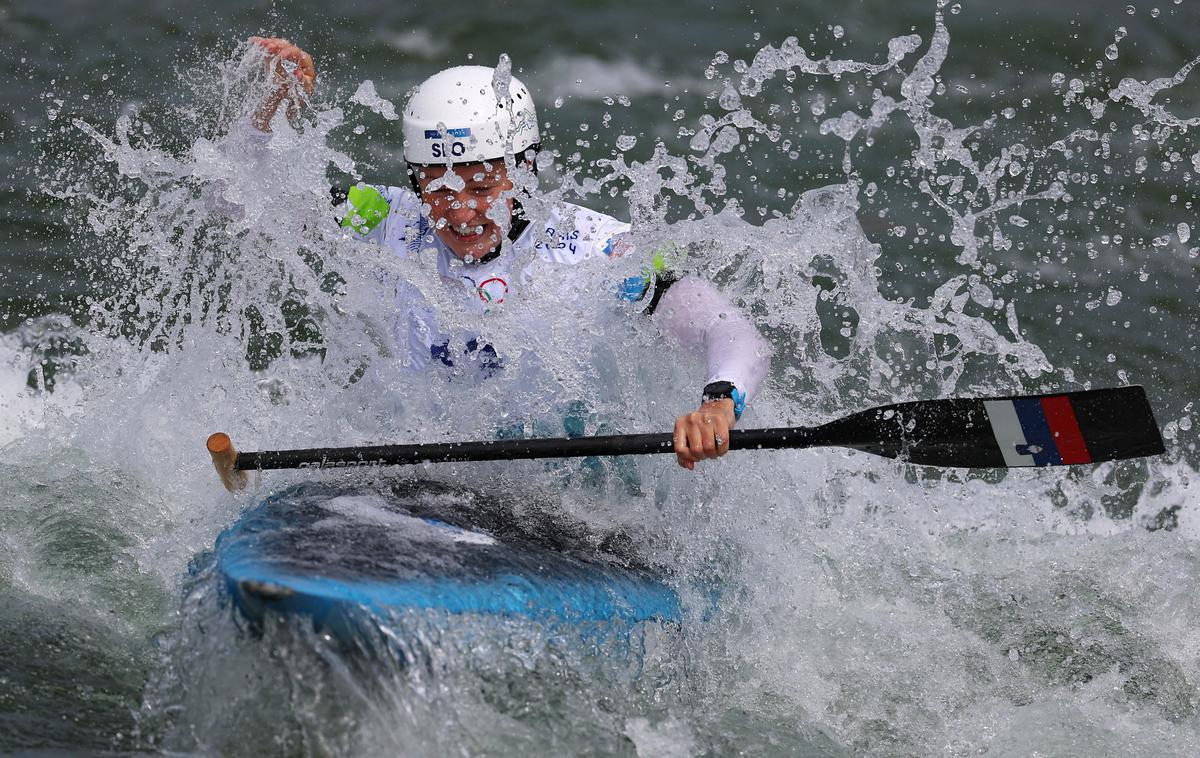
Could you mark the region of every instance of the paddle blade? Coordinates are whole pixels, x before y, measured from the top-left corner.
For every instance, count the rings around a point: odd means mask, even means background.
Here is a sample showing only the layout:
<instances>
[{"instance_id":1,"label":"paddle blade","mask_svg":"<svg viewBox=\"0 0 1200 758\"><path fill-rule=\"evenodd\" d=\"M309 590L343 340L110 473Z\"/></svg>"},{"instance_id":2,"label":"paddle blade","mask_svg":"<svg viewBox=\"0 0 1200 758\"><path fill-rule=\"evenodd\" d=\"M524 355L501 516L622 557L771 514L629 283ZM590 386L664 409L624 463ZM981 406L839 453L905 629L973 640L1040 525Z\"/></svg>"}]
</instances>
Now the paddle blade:
<instances>
[{"instance_id":1,"label":"paddle blade","mask_svg":"<svg viewBox=\"0 0 1200 758\"><path fill-rule=\"evenodd\" d=\"M922 465L953 467L1022 467L1084 464L1162 454L1166 450L1142 386L1126 387L1044 395L1029 395L979 399L945 399L894 404L861 412L818 428L818 438L828 434L834 444Z\"/></svg>"}]
</instances>

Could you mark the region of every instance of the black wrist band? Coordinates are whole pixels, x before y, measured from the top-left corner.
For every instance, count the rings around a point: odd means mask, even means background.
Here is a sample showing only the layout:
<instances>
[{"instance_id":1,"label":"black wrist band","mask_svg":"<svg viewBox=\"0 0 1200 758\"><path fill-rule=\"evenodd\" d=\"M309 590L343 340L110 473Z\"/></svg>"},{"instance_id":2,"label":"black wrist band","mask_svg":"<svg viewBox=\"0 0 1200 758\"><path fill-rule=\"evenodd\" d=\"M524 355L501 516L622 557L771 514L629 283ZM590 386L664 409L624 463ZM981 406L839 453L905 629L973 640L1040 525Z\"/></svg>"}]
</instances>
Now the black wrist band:
<instances>
[{"instance_id":1,"label":"black wrist band","mask_svg":"<svg viewBox=\"0 0 1200 758\"><path fill-rule=\"evenodd\" d=\"M739 390L734 384L728 381L718 381L707 384L702 391L702 400L705 402L723 399L732 399L734 404L735 419L739 419L745 407L745 394Z\"/></svg>"}]
</instances>

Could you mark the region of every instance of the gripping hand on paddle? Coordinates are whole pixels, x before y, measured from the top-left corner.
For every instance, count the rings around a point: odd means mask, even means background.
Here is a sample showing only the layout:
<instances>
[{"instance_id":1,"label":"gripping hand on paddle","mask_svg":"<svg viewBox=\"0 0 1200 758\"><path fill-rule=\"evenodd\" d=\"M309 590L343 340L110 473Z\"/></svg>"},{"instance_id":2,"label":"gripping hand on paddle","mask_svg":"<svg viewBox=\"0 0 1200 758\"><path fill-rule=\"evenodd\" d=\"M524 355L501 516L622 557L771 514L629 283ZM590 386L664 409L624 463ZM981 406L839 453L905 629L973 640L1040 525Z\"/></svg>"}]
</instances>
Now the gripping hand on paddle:
<instances>
[{"instance_id":1,"label":"gripping hand on paddle","mask_svg":"<svg viewBox=\"0 0 1200 758\"><path fill-rule=\"evenodd\" d=\"M263 48L267 54L267 65L270 70L275 88L254 114L252 124L261 131L271 132L270 123L283 100L288 100L288 119L294 121L305 96L313 93L317 74L311 55L296 45L283 38L267 38L254 36L249 38L248 42Z\"/></svg>"},{"instance_id":2,"label":"gripping hand on paddle","mask_svg":"<svg viewBox=\"0 0 1200 758\"><path fill-rule=\"evenodd\" d=\"M676 421L674 429L674 449L679 465L689 470L694 470L695 463L701 460L719 457L729 451L729 432L736 423L734 400L727 398L703 402L698 410L681 416Z\"/></svg>"}]
</instances>

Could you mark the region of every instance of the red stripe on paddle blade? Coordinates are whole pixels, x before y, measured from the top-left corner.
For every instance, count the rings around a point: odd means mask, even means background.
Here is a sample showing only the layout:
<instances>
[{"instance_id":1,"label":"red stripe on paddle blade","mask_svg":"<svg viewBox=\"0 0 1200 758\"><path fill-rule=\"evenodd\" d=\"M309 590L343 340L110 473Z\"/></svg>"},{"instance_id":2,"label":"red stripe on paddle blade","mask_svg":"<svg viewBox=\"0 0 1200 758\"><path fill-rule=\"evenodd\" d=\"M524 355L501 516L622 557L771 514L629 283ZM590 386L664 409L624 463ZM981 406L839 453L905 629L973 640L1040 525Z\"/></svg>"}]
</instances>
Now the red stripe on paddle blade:
<instances>
[{"instance_id":1,"label":"red stripe on paddle blade","mask_svg":"<svg viewBox=\"0 0 1200 758\"><path fill-rule=\"evenodd\" d=\"M1041 398L1041 406L1064 464L1090 463L1092 458L1088 450L1069 398L1065 396L1054 396Z\"/></svg>"}]
</instances>

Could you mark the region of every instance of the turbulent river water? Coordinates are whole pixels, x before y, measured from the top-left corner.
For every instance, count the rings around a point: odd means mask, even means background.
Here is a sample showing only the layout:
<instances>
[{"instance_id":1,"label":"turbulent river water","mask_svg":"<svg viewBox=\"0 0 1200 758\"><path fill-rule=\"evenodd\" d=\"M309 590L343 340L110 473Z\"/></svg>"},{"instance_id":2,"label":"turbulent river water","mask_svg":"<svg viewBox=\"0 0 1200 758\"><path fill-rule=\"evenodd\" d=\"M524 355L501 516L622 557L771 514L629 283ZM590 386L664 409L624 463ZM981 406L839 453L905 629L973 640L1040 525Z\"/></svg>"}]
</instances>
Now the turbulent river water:
<instances>
[{"instance_id":1,"label":"turbulent river water","mask_svg":"<svg viewBox=\"0 0 1200 758\"><path fill-rule=\"evenodd\" d=\"M1194 0L1127 3L803 2L783 7L530 1L503 5L375 4L334 11L299 2L245 8L219 2L183 12L159 4L0 3L1 94L0 288L0 752L399 755L1194 755L1200 747L1200 524L1189 491L1200 461L1192 419L1197 394L1195 181L1200 172ZM1169 450L1156 459L1037 471L935 470L840 450L747 452L685 472L665 457L629 460L602 470L538 462L428 466L384 474L267 473L236 498L221 490L202 448L208 432L225 429L246 449L480 438L520 425L534 434L562 435L565 408L591 432L664 430L694 404L704 368L684 355L668 359L655 325L596 293L645 267L647 252L569 273L535 268L528 296L482 316L454 312L427 257L401 261L341 233L329 205L329 184L405 183L396 113L412 85L446 65L509 63L538 99L546 157L530 212L564 199L632 220L639 252L673 245L684 269L712 280L752 316L775 350L770 375L743 426L806 425L893 400L1145 384ZM566 520L593 534L623 533L642 562L667 567L685 602L681 629L649 629L637 656L602 656L534 624L478 619L423 631L417 643L438 665L415 671L386 650L351 656L300 622L249 634L222 599L208 559L218 533L264 496L310 477L392 487L430 480L504 506L530 527ZM419 290L454 327L482 330L500 354L539 356L482 384L439 370L405 371L388 326L398 298ZM255 33L285 34L314 52L321 82L296 129L281 122L268 145L239 129L263 92L261 62L243 41Z\"/></svg>"}]
</instances>

